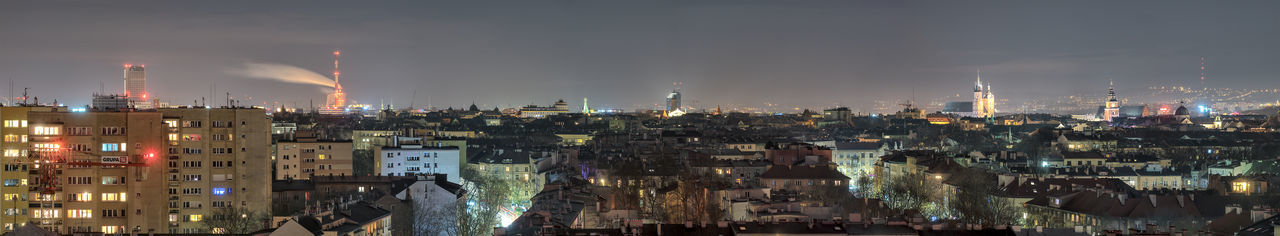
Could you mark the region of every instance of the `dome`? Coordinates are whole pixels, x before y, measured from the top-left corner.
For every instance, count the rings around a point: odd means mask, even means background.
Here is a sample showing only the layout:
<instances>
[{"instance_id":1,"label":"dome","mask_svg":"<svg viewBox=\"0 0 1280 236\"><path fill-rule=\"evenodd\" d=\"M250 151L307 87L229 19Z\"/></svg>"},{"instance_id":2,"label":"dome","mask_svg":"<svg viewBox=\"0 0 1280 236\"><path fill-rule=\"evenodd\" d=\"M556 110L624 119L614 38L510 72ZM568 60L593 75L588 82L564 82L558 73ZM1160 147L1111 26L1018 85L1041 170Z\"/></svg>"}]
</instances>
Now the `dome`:
<instances>
[{"instance_id":1,"label":"dome","mask_svg":"<svg viewBox=\"0 0 1280 236\"><path fill-rule=\"evenodd\" d=\"M1176 115L1181 116L1186 115L1184 116L1189 116L1190 114L1188 110L1185 106L1180 106L1176 109L1175 114Z\"/></svg>"}]
</instances>

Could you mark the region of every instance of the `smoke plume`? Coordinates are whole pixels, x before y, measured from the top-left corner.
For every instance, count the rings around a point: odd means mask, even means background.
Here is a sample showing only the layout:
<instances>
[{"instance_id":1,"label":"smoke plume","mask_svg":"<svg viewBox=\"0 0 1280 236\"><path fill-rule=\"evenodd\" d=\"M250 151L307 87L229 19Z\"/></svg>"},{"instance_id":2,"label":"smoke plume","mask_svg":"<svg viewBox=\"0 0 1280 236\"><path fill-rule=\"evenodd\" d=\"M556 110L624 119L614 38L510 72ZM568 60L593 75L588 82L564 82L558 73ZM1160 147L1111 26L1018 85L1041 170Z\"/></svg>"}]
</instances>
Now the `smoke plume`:
<instances>
[{"instance_id":1,"label":"smoke plume","mask_svg":"<svg viewBox=\"0 0 1280 236\"><path fill-rule=\"evenodd\" d=\"M243 68L238 68L227 71L232 74L251 78L272 80L289 83L302 84L318 85L327 90L334 88L334 81L330 78L315 72L294 66L288 65L264 63L245 63Z\"/></svg>"}]
</instances>

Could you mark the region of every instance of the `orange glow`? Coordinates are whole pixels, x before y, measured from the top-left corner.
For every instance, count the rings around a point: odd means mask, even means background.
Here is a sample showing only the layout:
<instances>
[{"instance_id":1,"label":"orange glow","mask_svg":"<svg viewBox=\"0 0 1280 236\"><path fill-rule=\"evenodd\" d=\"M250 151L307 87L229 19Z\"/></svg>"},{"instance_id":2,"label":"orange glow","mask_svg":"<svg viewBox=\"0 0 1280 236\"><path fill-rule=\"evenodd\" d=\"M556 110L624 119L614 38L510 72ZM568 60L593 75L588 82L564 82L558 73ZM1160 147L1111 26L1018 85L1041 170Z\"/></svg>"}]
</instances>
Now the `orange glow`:
<instances>
[{"instance_id":1,"label":"orange glow","mask_svg":"<svg viewBox=\"0 0 1280 236\"><path fill-rule=\"evenodd\" d=\"M334 51L334 54L335 56L340 55L340 51Z\"/></svg>"},{"instance_id":2,"label":"orange glow","mask_svg":"<svg viewBox=\"0 0 1280 236\"><path fill-rule=\"evenodd\" d=\"M148 97L148 94L144 94L146 93L142 94L142 98L145 99Z\"/></svg>"},{"instance_id":3,"label":"orange glow","mask_svg":"<svg viewBox=\"0 0 1280 236\"><path fill-rule=\"evenodd\" d=\"M133 65L129 64L124 64L124 67L127 68L131 67Z\"/></svg>"}]
</instances>

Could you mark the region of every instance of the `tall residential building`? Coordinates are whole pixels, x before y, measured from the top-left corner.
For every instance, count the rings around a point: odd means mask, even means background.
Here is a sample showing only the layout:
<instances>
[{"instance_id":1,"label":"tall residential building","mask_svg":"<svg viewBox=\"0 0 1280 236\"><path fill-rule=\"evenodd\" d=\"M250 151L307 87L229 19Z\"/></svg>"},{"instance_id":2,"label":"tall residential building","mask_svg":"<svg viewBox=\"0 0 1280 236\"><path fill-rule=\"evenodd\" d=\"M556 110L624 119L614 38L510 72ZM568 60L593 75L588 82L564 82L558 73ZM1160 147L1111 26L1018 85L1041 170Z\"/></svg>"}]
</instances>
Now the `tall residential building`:
<instances>
[{"instance_id":1,"label":"tall residential building","mask_svg":"<svg viewBox=\"0 0 1280 236\"><path fill-rule=\"evenodd\" d=\"M124 73L123 77L125 85L125 95L134 106L140 109L150 109L154 107L150 103L150 97L147 92L146 81L146 76L145 65L131 65L125 64Z\"/></svg>"},{"instance_id":2,"label":"tall residential building","mask_svg":"<svg viewBox=\"0 0 1280 236\"><path fill-rule=\"evenodd\" d=\"M1120 115L1120 103L1117 98L1114 89L1114 82L1112 81L1109 86L1109 90L1106 102L1105 103L1104 114L1101 118L1107 121L1111 121Z\"/></svg>"},{"instance_id":3,"label":"tall residential building","mask_svg":"<svg viewBox=\"0 0 1280 236\"><path fill-rule=\"evenodd\" d=\"M280 180L291 179L302 180L309 179L313 176L348 176L353 175L353 143L348 140L318 140L313 137L300 137L295 140L279 141L276 146L277 157L276 162L276 179Z\"/></svg>"},{"instance_id":4,"label":"tall residential building","mask_svg":"<svg viewBox=\"0 0 1280 236\"><path fill-rule=\"evenodd\" d=\"M163 127L167 127L168 155L168 166L164 183L168 186L167 201L148 201L148 209L162 209L167 212L168 232L181 232L204 233L201 221L224 208L237 208L270 214L271 199L271 179L270 138L271 124L265 110L250 108L174 108L157 110L163 115ZM163 186L149 190L154 192Z\"/></svg>"},{"instance_id":5,"label":"tall residential building","mask_svg":"<svg viewBox=\"0 0 1280 236\"><path fill-rule=\"evenodd\" d=\"M0 235L9 232L18 227L24 226L32 214L28 207L29 200L34 200L28 193L30 187L36 186L29 182L29 170L32 170L34 163L27 156L29 136L29 122L27 114L31 111L51 111L54 107L39 107L16 106L12 107L0 107L0 117L3 121L3 125L0 129L0 133L4 138L0 146L5 151L0 162L3 166L3 170L0 174L0 179L3 183L0 190L3 194L0 203L0 209L3 213L0 217L0 222L4 222L0 227Z\"/></svg>"},{"instance_id":6,"label":"tall residential building","mask_svg":"<svg viewBox=\"0 0 1280 236\"><path fill-rule=\"evenodd\" d=\"M980 72L975 82L974 91L974 97L972 113L973 117L995 117L996 113L996 98L989 83L985 86L981 83Z\"/></svg>"}]
</instances>

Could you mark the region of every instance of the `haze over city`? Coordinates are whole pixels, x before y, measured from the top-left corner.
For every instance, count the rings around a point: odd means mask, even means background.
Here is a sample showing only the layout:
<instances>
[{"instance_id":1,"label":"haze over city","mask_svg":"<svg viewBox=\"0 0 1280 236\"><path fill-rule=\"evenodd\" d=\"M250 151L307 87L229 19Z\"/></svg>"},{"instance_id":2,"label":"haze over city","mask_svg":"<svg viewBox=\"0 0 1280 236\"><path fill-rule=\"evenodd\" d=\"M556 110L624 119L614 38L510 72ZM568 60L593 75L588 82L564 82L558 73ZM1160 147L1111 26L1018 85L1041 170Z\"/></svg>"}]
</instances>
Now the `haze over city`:
<instances>
[{"instance_id":1,"label":"haze over city","mask_svg":"<svg viewBox=\"0 0 1280 236\"><path fill-rule=\"evenodd\" d=\"M332 69L330 51L341 49L346 93L358 103L454 107L464 107L474 102L487 108L550 104L560 98L576 103L584 96L601 108L653 108L678 81L687 99L703 110L717 105L762 107L775 103L782 112L794 107L819 109L839 105L870 113L878 103L895 104L909 99L942 101L967 92L979 69L1001 99L1018 100L1089 93L1100 96L1110 79L1116 81L1118 94L1138 94L1153 86L1199 86L1200 57L1208 57L1208 88L1280 88L1280 54L1272 45L1280 35L1279 3L1272 1L1125 1L1020 2L1014 1L915 2L891 1L555 1L363 2L317 1L226 2L114 1L110 2L13 2L0 9L0 80L12 79L16 91L29 87L32 95L69 104L89 104L86 95L106 83L106 92L119 92L119 67L123 64L147 64L154 96L171 103L189 103L203 96L220 102L228 91L248 104L300 106L324 103L324 90L321 86L255 79L246 71L258 64L297 67L327 77Z\"/></svg>"}]
</instances>

